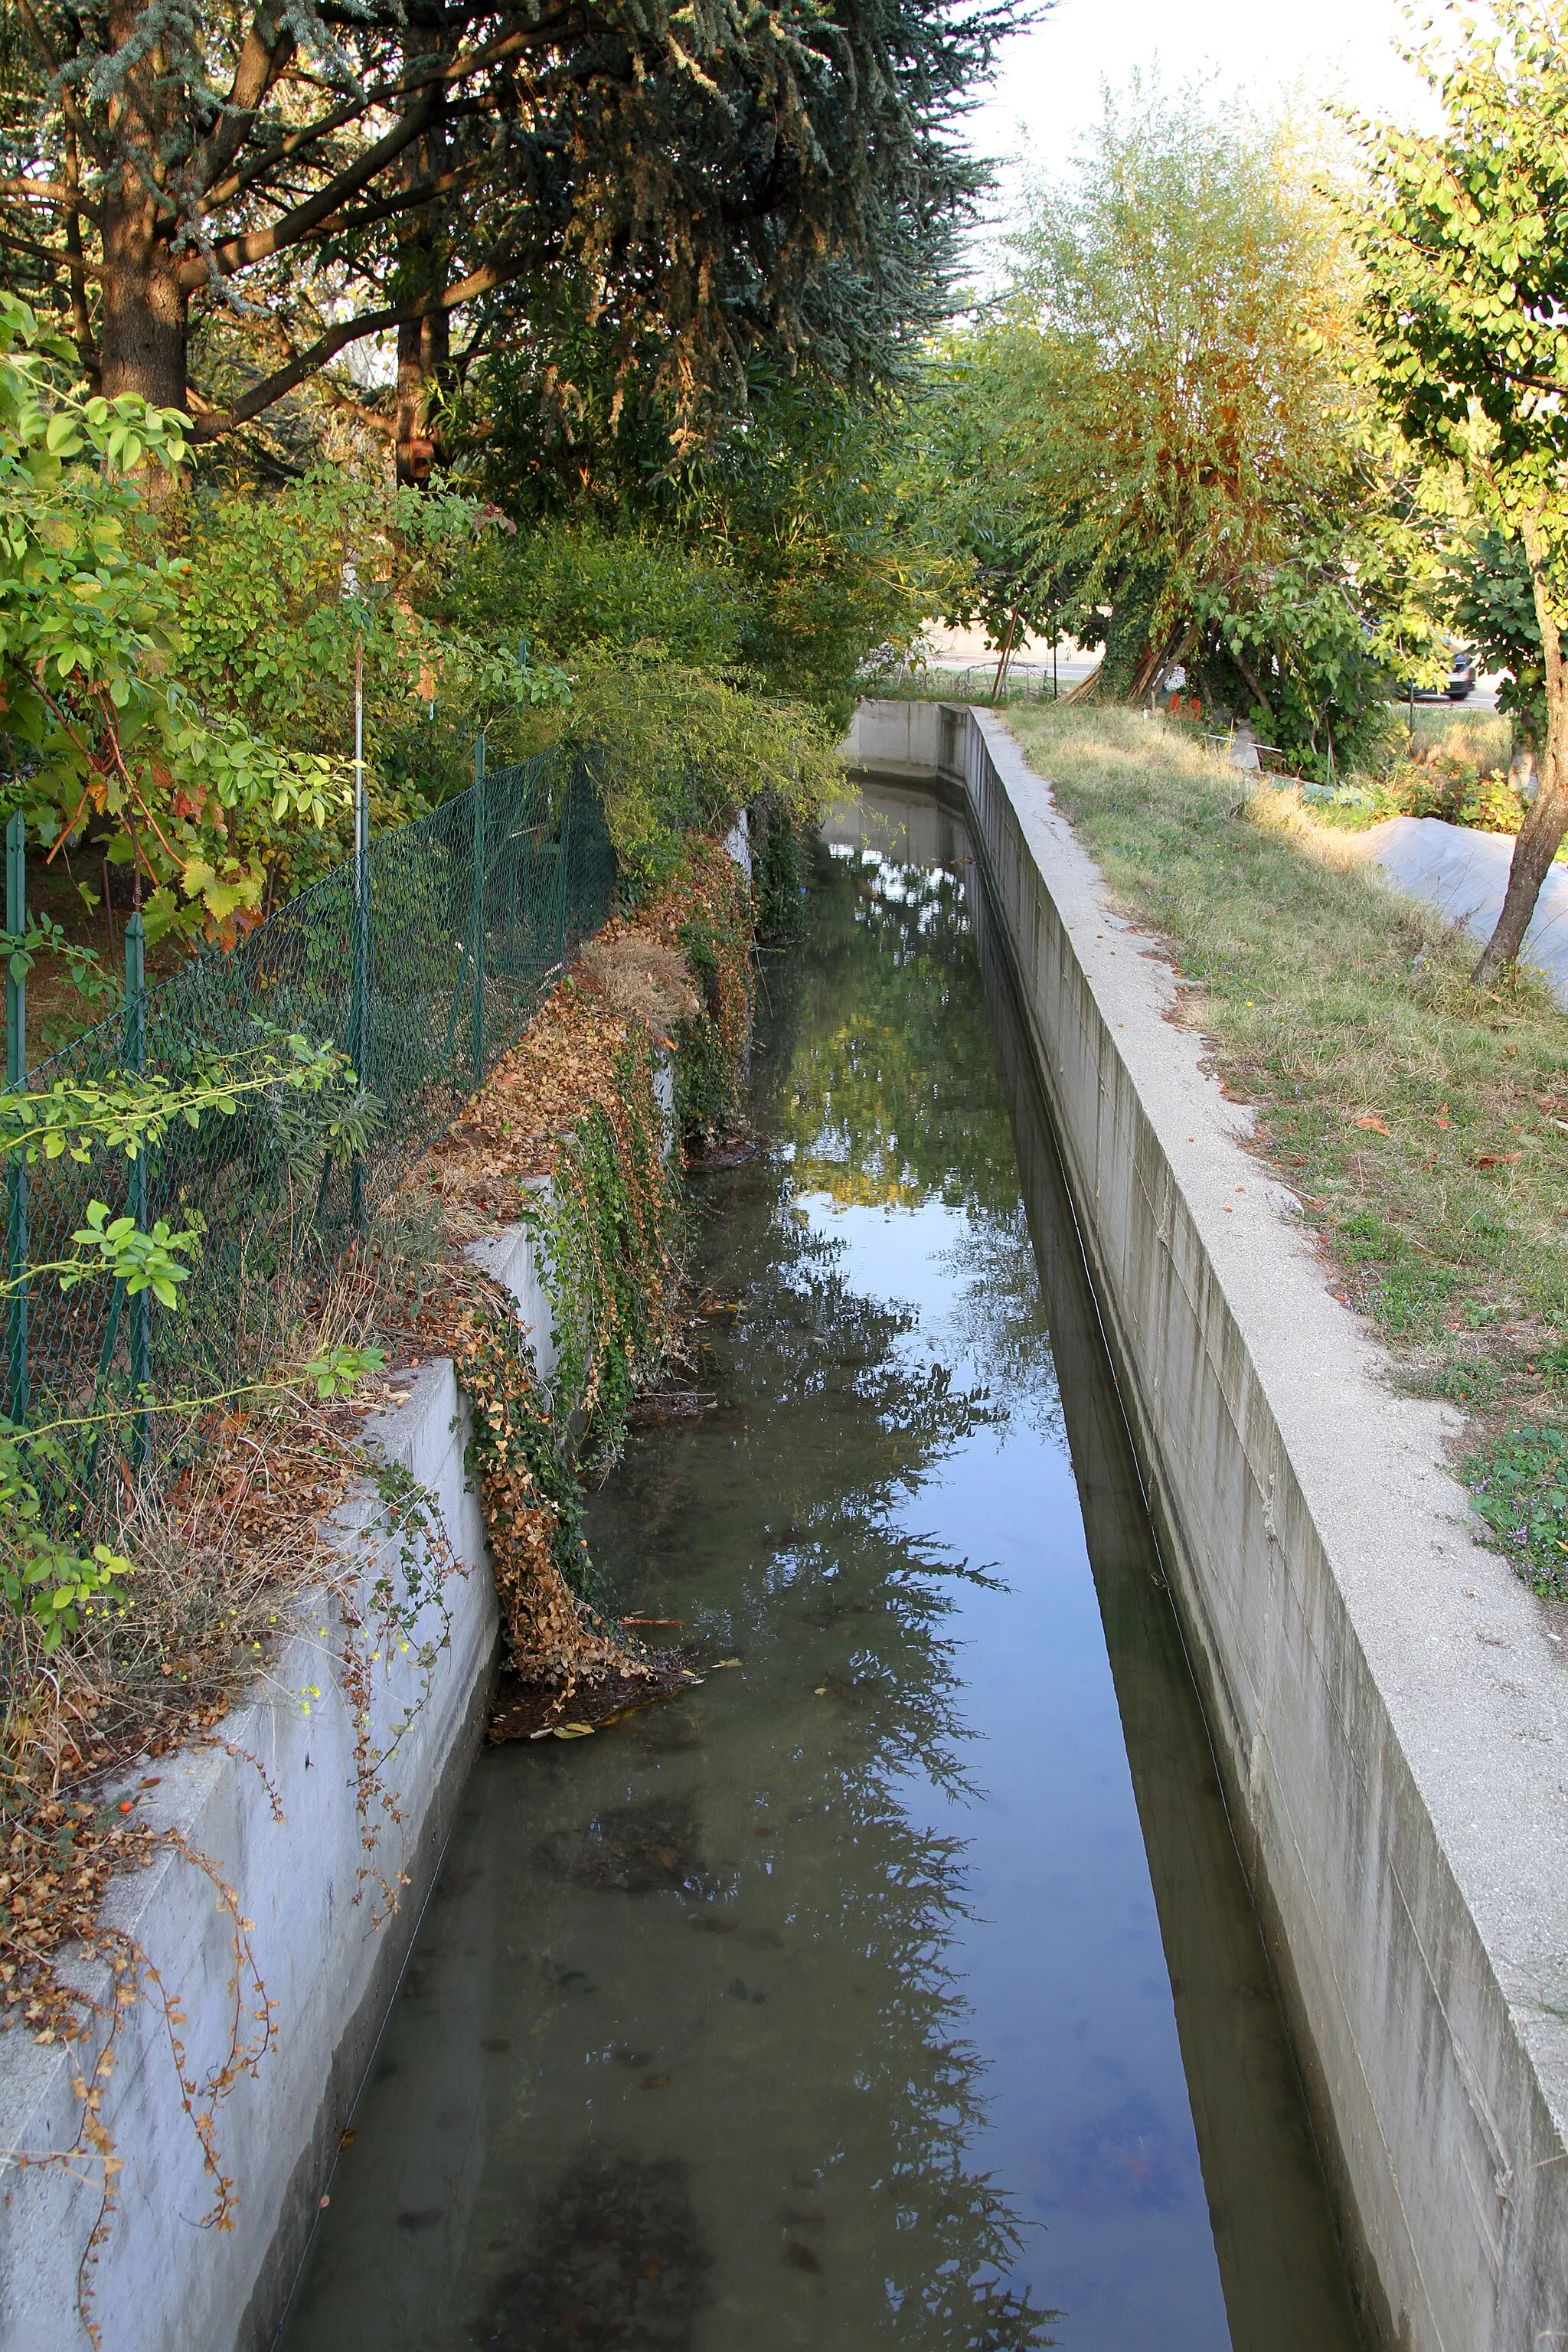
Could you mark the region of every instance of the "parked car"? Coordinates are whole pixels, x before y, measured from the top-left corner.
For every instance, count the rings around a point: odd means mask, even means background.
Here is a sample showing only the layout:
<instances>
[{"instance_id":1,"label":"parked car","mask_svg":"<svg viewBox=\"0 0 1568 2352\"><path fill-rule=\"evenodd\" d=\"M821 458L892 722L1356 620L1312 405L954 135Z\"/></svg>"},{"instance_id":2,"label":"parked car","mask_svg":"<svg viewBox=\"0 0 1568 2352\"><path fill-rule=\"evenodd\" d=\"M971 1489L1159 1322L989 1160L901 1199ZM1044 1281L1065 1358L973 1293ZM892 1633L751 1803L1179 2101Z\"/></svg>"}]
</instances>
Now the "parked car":
<instances>
[{"instance_id":1,"label":"parked car","mask_svg":"<svg viewBox=\"0 0 1568 2352\"><path fill-rule=\"evenodd\" d=\"M1461 701L1468 698L1476 686L1478 675L1476 653L1473 648L1459 647L1455 652L1446 689L1449 700Z\"/></svg>"},{"instance_id":2,"label":"parked car","mask_svg":"<svg viewBox=\"0 0 1568 2352\"><path fill-rule=\"evenodd\" d=\"M1443 686L1406 684L1403 698L1418 702L1466 699L1476 687L1478 677L1477 658L1473 648L1459 646L1453 651L1448 678Z\"/></svg>"}]
</instances>

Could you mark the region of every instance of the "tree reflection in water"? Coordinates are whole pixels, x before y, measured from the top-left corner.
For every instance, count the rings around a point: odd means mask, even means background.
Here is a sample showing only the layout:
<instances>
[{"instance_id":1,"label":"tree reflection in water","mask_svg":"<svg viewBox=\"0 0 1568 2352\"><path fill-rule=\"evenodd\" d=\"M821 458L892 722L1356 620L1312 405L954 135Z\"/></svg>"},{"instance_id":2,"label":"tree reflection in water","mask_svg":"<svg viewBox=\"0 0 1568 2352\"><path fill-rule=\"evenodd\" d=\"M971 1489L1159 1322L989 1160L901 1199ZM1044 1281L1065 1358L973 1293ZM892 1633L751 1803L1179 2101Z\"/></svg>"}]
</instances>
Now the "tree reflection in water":
<instances>
[{"instance_id":1,"label":"tree reflection in water","mask_svg":"<svg viewBox=\"0 0 1568 2352\"><path fill-rule=\"evenodd\" d=\"M713 1654L740 1654L752 1690L790 1694L752 1765L752 1803L826 1837L835 1864L791 1873L784 1834L788 1942L810 1947L827 1982L851 1968L854 1990L816 2009L810 2063L781 2066L765 2084L771 2134L791 2148L816 2143L824 2200L860 2206L856 2265L880 2287L878 2309L858 2297L862 2343L1017 2352L1054 2341L1047 2314L1006 2284L1024 2241L1012 2200L967 2153L985 2120L985 2070L965 2032L967 2005L948 1949L967 1912L963 1839L937 1834L910 1817L906 1776L916 1770L954 1797L968 1789L961 1666L945 1629L956 1580L988 1581L985 1570L909 1533L912 1500L932 1469L978 1430L1020 1416L1040 1432L1058 1426L1055 1388L960 887L950 875L837 861L819 877L809 977L775 999L755 1075L757 1122L788 1154L724 1179L703 1253L702 1275L741 1307L734 1328L714 1345L719 1392L744 1416L742 1430L663 1431L637 1445L594 1510L593 1538L603 1559L643 1561L637 1581L678 1609L688 1591ZM856 1292L845 1276L843 1244L801 1211L803 1192L845 1205L962 1210L966 1352L989 1357L986 1386L964 1385L933 1348L916 1305ZM810 1656L815 1706L800 1738L801 1661ZM853 2100L852 2149L843 2146L846 2100Z\"/></svg>"},{"instance_id":2,"label":"tree reflection in water","mask_svg":"<svg viewBox=\"0 0 1568 2352\"><path fill-rule=\"evenodd\" d=\"M711 1672L700 1692L564 1748L497 1750L482 1761L287 2337L288 2352L374 2341L379 2351L616 2345L618 2351L1028 2352L1054 2341L1053 2319L1021 2284L1043 2242L973 2153L986 2122L986 2081L953 1948L971 1921L963 1838L932 1826L934 1789L963 1811L977 1796L953 1608L989 1571L921 1500L933 1474L972 1444L1054 1430L1055 1381L1020 1238L1018 1190L960 887L952 876L823 860L808 950L769 971L754 1107L771 1157L705 1181L696 1273L738 1311L710 1323L703 1383L722 1400L711 1421L642 1432L590 1508L590 1541L626 1613L678 1618ZM883 1222L915 1240L910 1288L856 1269L835 1211ZM927 1244L953 1258L961 1338L921 1312Z\"/></svg>"}]
</instances>

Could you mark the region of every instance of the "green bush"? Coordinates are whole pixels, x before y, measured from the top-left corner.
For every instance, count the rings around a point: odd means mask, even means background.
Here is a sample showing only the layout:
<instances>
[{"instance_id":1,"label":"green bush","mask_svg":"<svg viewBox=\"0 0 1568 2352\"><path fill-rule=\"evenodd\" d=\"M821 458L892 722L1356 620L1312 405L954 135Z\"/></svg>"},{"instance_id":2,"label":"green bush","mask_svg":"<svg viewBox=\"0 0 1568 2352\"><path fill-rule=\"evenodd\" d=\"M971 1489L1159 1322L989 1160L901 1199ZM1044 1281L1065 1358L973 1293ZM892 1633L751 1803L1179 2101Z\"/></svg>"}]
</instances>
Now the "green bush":
<instances>
[{"instance_id":1,"label":"green bush","mask_svg":"<svg viewBox=\"0 0 1568 2352\"><path fill-rule=\"evenodd\" d=\"M656 649L679 665L726 669L736 661L742 605L741 587L731 566L667 538L637 530L614 535L590 521L552 521L522 531L503 524L475 538L443 584L432 612L473 635L513 648L523 639L531 661Z\"/></svg>"},{"instance_id":2,"label":"green bush","mask_svg":"<svg viewBox=\"0 0 1568 2352\"><path fill-rule=\"evenodd\" d=\"M801 704L745 691L710 671L650 659L632 658L585 665L577 675L571 731L595 759L626 893L634 900L647 896L676 877L689 835L723 834L749 802L767 793L799 820L814 815L830 795L841 772L831 731L819 713Z\"/></svg>"}]
</instances>

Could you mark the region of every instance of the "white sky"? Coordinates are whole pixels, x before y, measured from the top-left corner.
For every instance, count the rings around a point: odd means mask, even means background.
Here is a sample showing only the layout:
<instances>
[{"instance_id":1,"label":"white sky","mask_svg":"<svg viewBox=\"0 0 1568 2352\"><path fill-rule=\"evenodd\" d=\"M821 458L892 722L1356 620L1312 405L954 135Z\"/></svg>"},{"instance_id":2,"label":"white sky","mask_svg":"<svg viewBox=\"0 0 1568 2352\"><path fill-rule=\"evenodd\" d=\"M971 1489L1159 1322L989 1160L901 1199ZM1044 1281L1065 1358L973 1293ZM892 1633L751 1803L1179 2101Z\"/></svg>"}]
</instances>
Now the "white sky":
<instances>
[{"instance_id":1,"label":"white sky","mask_svg":"<svg viewBox=\"0 0 1568 2352\"><path fill-rule=\"evenodd\" d=\"M1005 162L998 209L1012 209L1024 179L1060 173L1100 113L1101 82L1122 86L1134 68L1157 68L1169 89L1216 73L1222 91L1242 91L1268 106L1297 88L1308 103L1336 96L1357 109L1426 128L1433 106L1424 86L1398 54L1438 11L1424 5L1412 21L1396 0L1058 0L1041 24L1007 44L991 95L969 120L968 137L975 152Z\"/></svg>"}]
</instances>

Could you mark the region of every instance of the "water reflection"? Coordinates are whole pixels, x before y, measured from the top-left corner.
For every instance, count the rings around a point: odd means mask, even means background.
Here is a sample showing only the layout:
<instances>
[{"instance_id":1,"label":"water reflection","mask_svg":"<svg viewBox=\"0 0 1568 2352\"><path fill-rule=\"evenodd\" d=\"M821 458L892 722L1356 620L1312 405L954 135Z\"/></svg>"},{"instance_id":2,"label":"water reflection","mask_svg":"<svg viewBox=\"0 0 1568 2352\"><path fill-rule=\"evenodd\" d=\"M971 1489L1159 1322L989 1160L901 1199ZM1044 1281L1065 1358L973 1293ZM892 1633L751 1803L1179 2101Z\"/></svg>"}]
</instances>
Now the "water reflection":
<instances>
[{"instance_id":1,"label":"water reflection","mask_svg":"<svg viewBox=\"0 0 1568 2352\"><path fill-rule=\"evenodd\" d=\"M491 1752L480 1764L290 2320L288 2347L552 2347L1018 2352L1054 2341L1087 2352L1346 2343L1310 2160L1278 2042L1234 2006L1251 1918L1214 1863L1181 1660L1112 1590L1119 1573L1159 1597L1106 1383L1078 1360L1097 1344L1070 1286L1073 1244L1020 1122L1036 1224L1031 1240L951 817L934 871L866 857L866 832L894 820L866 806L852 855L823 862L807 949L772 974L754 1087L770 1159L708 1181L700 1276L738 1311L711 1324L704 1381L724 1408L708 1423L645 1432L592 1507L590 1538L627 1612L678 1618L711 1668L703 1689L585 1741ZM1227 1906L1225 2017L1265 2105L1237 2150L1278 2188L1279 2134L1306 2159L1279 2194L1237 2179L1213 2231L1184 2065L1223 2060L1203 1985L1173 1988L1161 1947L1173 1871L1145 1859L1142 1827L1194 1847L1178 1903ZM1237 2323L1235 2245L1263 2228L1301 2258L1258 2275L1295 2291L1317 2333ZM1133 1693L1172 1785L1152 1799L1128 1769L1117 1695ZM1204 1977L1215 1945L1200 1937L1175 1955ZM1034 1245L1052 1272L1053 1360ZM1234 2095L1200 2085L1199 2122Z\"/></svg>"}]
</instances>

